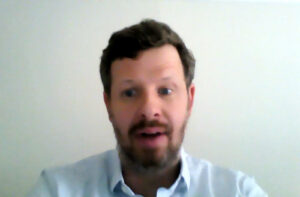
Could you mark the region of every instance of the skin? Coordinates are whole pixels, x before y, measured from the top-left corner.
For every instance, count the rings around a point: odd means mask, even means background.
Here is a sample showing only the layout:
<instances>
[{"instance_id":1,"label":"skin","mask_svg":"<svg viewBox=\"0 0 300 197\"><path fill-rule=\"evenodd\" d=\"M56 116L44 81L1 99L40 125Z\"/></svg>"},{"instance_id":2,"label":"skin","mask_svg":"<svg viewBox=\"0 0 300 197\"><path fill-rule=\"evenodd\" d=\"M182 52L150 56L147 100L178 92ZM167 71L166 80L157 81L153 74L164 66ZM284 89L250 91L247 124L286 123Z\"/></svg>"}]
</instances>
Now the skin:
<instances>
[{"instance_id":1,"label":"skin","mask_svg":"<svg viewBox=\"0 0 300 197\"><path fill-rule=\"evenodd\" d=\"M177 177L179 172L180 166L179 150L183 141L185 126L192 109L194 97L195 86L192 84L187 88L185 81L183 67L178 53L175 47L171 45L163 45L163 46L146 50L139 53L137 57L133 59L129 58L118 59L112 62L111 69L112 80L110 97L104 93L104 99L110 119L115 131L116 138L118 143L123 175L125 182L136 194L140 194L144 196L156 196L156 192L159 187L170 187ZM154 140L141 141L136 135L140 132L149 131L158 131L163 134ZM147 124L133 129L142 122ZM149 125L146 123L154 122L159 124Z\"/></svg>"}]
</instances>

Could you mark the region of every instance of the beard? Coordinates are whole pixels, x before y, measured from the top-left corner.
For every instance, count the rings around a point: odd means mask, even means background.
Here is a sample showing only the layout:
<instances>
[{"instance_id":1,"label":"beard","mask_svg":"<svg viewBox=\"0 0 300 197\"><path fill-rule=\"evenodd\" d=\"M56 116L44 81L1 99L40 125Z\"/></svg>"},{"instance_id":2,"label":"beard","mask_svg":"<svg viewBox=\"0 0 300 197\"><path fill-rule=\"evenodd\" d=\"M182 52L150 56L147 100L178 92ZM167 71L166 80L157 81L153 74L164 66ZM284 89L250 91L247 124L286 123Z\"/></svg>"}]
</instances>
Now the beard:
<instances>
[{"instance_id":1,"label":"beard","mask_svg":"<svg viewBox=\"0 0 300 197\"><path fill-rule=\"evenodd\" d=\"M128 135L129 143L125 145L123 142L121 130L118 127L112 116L112 123L117 141L117 147L122 167L125 168L130 169L137 173L148 174L154 173L158 173L163 170L178 163L180 158L179 152L183 142L186 125L187 125L188 115L186 115L185 119L178 132L178 139L173 140L173 137L176 137L174 131L172 124L164 124L157 121L149 121L143 120L136 124L131 126L126 134ZM138 147L134 146L134 142L131 140L134 140L134 135L138 129L142 129L146 127L157 127L155 126L161 127L165 129L165 134L167 138L168 142L166 147L160 147L156 149L139 149Z\"/></svg>"}]
</instances>

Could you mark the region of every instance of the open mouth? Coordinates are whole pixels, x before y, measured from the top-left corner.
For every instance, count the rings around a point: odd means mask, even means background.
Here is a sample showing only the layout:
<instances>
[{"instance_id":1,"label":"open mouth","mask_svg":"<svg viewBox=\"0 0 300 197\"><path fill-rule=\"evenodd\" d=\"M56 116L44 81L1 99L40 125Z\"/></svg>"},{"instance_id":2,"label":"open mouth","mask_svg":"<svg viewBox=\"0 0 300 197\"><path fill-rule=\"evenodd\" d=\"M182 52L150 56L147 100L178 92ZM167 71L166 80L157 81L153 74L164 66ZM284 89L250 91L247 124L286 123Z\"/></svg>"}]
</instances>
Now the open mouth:
<instances>
[{"instance_id":1,"label":"open mouth","mask_svg":"<svg viewBox=\"0 0 300 197\"><path fill-rule=\"evenodd\" d=\"M162 135L164 134L160 132L156 132L154 133L142 133L138 135L141 137L150 138L154 138Z\"/></svg>"},{"instance_id":2,"label":"open mouth","mask_svg":"<svg viewBox=\"0 0 300 197\"><path fill-rule=\"evenodd\" d=\"M149 128L145 128L138 131L135 136L138 143L139 144L143 147L146 148L155 148L167 143L167 134L162 128L154 127L147 127Z\"/></svg>"},{"instance_id":3,"label":"open mouth","mask_svg":"<svg viewBox=\"0 0 300 197\"><path fill-rule=\"evenodd\" d=\"M138 137L143 137L147 138L147 137L151 138L160 136L164 134L165 134L164 128L158 127L145 127L145 128L138 130L136 134L137 134Z\"/></svg>"}]
</instances>

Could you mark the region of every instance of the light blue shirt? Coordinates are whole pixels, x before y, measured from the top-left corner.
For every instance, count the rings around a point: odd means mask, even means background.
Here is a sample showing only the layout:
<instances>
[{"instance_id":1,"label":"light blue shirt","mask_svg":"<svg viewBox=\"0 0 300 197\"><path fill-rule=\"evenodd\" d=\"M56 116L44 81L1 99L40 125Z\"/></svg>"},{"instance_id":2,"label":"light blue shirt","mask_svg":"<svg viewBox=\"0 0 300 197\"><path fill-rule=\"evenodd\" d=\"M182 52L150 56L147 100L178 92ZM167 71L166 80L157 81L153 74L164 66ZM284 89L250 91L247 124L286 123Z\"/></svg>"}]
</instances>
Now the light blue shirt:
<instances>
[{"instance_id":1,"label":"light blue shirt","mask_svg":"<svg viewBox=\"0 0 300 197\"><path fill-rule=\"evenodd\" d=\"M101 154L87 158L76 163L62 167L53 168L43 171L36 185L27 197L143 197L134 193L125 183L121 172L120 161L116 150L111 150ZM218 167L205 160L200 160L193 157L188 154L181 149L181 167L179 176L170 188L158 188L156 197L267 197L267 194L258 186L253 178L248 176L241 172Z\"/></svg>"}]
</instances>

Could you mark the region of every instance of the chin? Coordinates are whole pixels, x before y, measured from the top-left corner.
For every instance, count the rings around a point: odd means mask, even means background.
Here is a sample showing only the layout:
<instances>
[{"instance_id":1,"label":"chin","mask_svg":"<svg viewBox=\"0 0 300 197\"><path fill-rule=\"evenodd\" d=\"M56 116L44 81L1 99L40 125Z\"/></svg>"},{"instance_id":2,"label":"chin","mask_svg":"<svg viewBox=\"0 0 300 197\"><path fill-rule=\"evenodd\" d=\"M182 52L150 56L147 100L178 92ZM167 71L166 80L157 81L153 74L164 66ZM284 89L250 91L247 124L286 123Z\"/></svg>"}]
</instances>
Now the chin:
<instances>
[{"instance_id":1,"label":"chin","mask_svg":"<svg viewBox=\"0 0 300 197\"><path fill-rule=\"evenodd\" d=\"M122 166L123 167L128 168L136 172L137 173L149 174L154 173L158 173L171 166L175 165L179 160L179 152L180 146L175 148L169 149L171 148L162 148L163 150L148 149L141 151L137 152L130 148L121 147L119 144L118 146L117 146Z\"/></svg>"}]
</instances>

